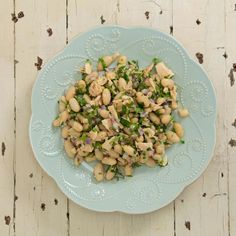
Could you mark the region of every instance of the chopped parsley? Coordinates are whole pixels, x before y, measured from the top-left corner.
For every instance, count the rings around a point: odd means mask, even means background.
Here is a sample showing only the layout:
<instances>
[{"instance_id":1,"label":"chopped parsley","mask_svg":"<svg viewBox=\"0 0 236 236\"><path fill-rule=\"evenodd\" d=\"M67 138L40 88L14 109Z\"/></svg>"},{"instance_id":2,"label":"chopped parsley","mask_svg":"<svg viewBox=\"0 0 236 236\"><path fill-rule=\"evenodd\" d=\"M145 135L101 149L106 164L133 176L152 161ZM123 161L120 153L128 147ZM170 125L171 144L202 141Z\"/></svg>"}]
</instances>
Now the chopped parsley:
<instances>
[{"instance_id":1,"label":"chopped parsley","mask_svg":"<svg viewBox=\"0 0 236 236\"><path fill-rule=\"evenodd\" d=\"M100 62L103 68L104 71L107 67L107 66L103 58L99 58L98 60L99 64Z\"/></svg>"},{"instance_id":2,"label":"chopped parsley","mask_svg":"<svg viewBox=\"0 0 236 236\"><path fill-rule=\"evenodd\" d=\"M131 124L130 121L127 120L123 118L121 118L120 121L120 123L124 126L129 128Z\"/></svg>"}]
</instances>

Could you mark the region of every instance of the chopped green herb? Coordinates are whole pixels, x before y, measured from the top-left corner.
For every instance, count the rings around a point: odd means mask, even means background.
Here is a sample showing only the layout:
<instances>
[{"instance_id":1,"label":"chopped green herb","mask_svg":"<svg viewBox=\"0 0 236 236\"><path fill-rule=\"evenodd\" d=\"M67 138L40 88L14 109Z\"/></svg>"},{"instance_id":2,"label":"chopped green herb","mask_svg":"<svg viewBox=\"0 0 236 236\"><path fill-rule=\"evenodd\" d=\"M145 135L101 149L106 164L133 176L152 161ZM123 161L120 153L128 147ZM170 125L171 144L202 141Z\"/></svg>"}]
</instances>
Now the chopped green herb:
<instances>
[{"instance_id":1,"label":"chopped green herb","mask_svg":"<svg viewBox=\"0 0 236 236\"><path fill-rule=\"evenodd\" d=\"M80 138L81 141L84 142L86 141L87 137L87 136L84 132Z\"/></svg>"},{"instance_id":2,"label":"chopped green herb","mask_svg":"<svg viewBox=\"0 0 236 236\"><path fill-rule=\"evenodd\" d=\"M127 106L123 105L122 106L122 112L123 114L127 114L128 108L127 110Z\"/></svg>"},{"instance_id":3,"label":"chopped green herb","mask_svg":"<svg viewBox=\"0 0 236 236\"><path fill-rule=\"evenodd\" d=\"M133 132L137 132L140 127L140 124L132 124L130 127L130 128Z\"/></svg>"},{"instance_id":4,"label":"chopped green herb","mask_svg":"<svg viewBox=\"0 0 236 236\"><path fill-rule=\"evenodd\" d=\"M80 105L81 106L85 106L87 103L83 96L81 95L77 95L77 97L76 98Z\"/></svg>"},{"instance_id":5,"label":"chopped green herb","mask_svg":"<svg viewBox=\"0 0 236 236\"><path fill-rule=\"evenodd\" d=\"M125 73L124 72L123 77L127 82L129 80L129 76Z\"/></svg>"},{"instance_id":6,"label":"chopped green herb","mask_svg":"<svg viewBox=\"0 0 236 236\"><path fill-rule=\"evenodd\" d=\"M98 62L102 64L103 69L104 71L107 67L107 66L103 58L99 58L98 61Z\"/></svg>"},{"instance_id":7,"label":"chopped green herb","mask_svg":"<svg viewBox=\"0 0 236 236\"><path fill-rule=\"evenodd\" d=\"M134 168L140 167L142 165L137 162L134 162L134 164L133 162L131 166Z\"/></svg>"},{"instance_id":8,"label":"chopped green herb","mask_svg":"<svg viewBox=\"0 0 236 236\"><path fill-rule=\"evenodd\" d=\"M121 118L120 121L121 124L126 127L130 127L130 122L127 120L123 118Z\"/></svg>"},{"instance_id":9,"label":"chopped green herb","mask_svg":"<svg viewBox=\"0 0 236 236\"><path fill-rule=\"evenodd\" d=\"M180 143L183 144L186 142L184 140L180 140Z\"/></svg>"},{"instance_id":10,"label":"chopped green herb","mask_svg":"<svg viewBox=\"0 0 236 236\"><path fill-rule=\"evenodd\" d=\"M93 144L94 148L101 148L102 146L102 142L97 141Z\"/></svg>"},{"instance_id":11,"label":"chopped green herb","mask_svg":"<svg viewBox=\"0 0 236 236\"><path fill-rule=\"evenodd\" d=\"M154 65L155 65L161 62L162 61L158 58L153 58L153 61Z\"/></svg>"}]
</instances>

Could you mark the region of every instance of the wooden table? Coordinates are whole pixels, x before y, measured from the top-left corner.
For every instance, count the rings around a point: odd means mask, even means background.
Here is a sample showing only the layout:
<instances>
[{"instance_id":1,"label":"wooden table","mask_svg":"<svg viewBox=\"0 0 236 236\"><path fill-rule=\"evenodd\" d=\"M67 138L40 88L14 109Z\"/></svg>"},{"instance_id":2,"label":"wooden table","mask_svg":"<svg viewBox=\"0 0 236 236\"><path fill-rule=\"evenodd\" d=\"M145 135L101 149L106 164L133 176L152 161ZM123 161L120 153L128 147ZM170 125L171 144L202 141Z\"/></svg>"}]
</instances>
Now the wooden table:
<instances>
[{"instance_id":1,"label":"wooden table","mask_svg":"<svg viewBox=\"0 0 236 236\"><path fill-rule=\"evenodd\" d=\"M187 235L196 236L236 236L236 159L235 155L236 145L236 85L234 81L236 70L233 66L236 61L236 0L230 0L80 0L2 0L0 6L0 71L1 89L0 98L1 104L0 143L1 147L0 160L0 235L35 236L93 236L158 236L183 236ZM120 213L98 213L87 210L75 204L66 198L53 181L39 166L34 157L29 143L28 128L31 111L30 104L32 86L36 78L40 64L37 57L41 58L43 64L56 53L62 49L74 36L93 27L102 24L106 25L113 24L131 26L135 25L152 27L174 35L197 61L196 54L204 56L202 65L206 70L216 89L218 109L217 124L217 142L214 156L208 168L202 176L190 186L173 202L161 210L145 215L128 215Z\"/></svg>"}]
</instances>

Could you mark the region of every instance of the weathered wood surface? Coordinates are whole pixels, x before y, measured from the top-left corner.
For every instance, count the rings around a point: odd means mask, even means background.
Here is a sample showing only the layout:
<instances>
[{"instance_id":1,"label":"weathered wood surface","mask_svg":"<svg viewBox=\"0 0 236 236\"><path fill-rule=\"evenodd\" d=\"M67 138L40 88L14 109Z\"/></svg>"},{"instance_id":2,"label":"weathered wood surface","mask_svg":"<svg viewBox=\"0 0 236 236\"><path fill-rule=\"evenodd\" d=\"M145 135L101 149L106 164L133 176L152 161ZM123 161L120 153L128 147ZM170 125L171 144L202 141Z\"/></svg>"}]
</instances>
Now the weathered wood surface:
<instances>
[{"instance_id":1,"label":"weathered wood surface","mask_svg":"<svg viewBox=\"0 0 236 236\"><path fill-rule=\"evenodd\" d=\"M0 140L1 149L0 162L0 235L35 236L54 235L61 236L74 235L88 236L92 235L105 236L144 236L148 235L177 236L206 236L236 236L236 163L235 159L236 121L236 84L234 80L236 70L233 66L236 61L236 50L235 46L236 38L235 26L236 22L236 2L232 0L121 0L101 0L98 5L94 0L41 0L29 1L19 0L1 1L0 14L0 78L2 91L0 95L1 107ZM33 156L28 139L28 126L31 112L30 107L31 90L37 74L37 57L42 58L44 63L56 53L62 49L73 37L88 29L101 24L107 25L142 26L153 27L174 35L197 61L196 53L203 54L203 65L216 89L218 109L217 126L217 143L213 159L205 173L182 193L175 201L164 208L153 213L135 216L118 213L98 213L90 211L78 206L64 196L57 187L55 183L39 166Z\"/></svg>"}]
</instances>

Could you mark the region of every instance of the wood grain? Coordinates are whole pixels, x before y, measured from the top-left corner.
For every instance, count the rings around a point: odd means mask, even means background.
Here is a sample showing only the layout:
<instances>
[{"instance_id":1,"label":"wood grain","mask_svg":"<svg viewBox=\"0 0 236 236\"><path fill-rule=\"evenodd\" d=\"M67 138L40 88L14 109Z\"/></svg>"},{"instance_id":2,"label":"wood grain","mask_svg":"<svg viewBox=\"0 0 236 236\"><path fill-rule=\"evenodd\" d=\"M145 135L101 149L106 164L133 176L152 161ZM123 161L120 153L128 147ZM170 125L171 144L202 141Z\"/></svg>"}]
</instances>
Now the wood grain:
<instances>
[{"instance_id":1,"label":"wood grain","mask_svg":"<svg viewBox=\"0 0 236 236\"><path fill-rule=\"evenodd\" d=\"M236 235L236 169L235 152L236 148L228 144L231 139L236 140L236 128L232 125L236 118L235 94L236 84L232 78L236 78L236 69L232 68L236 60L236 35L235 31L236 7L234 0L128 0L100 0L96 7L93 0L64 0L36 1L13 0L2 2L0 10L0 78L2 89L0 96L1 105L0 142L1 147L0 164L0 235L33 236L55 235L62 236L73 236L77 235L86 236L94 235L103 236L144 236L148 235L177 236L189 235L194 236L204 235L215 236ZM112 213L99 213L90 211L79 206L68 200L58 188L55 183L40 167L33 156L28 137L28 128L31 112L30 105L31 91L38 72L35 64L38 56L43 59L43 65L78 34L98 25L112 25L117 24L124 26L144 26L156 28L174 35L183 45L197 62L196 53L203 54L203 66L214 85L217 96L218 113L217 120L217 142L214 156L209 166L202 176L192 184L172 203L160 210L149 214L137 215L129 215L116 212ZM15 12L16 16L13 23L11 13Z\"/></svg>"},{"instance_id":2,"label":"wood grain","mask_svg":"<svg viewBox=\"0 0 236 236\"><path fill-rule=\"evenodd\" d=\"M228 172L228 197L229 219L228 228L232 236L236 234L236 172L236 161L235 157L236 153L236 147L231 147L228 142L232 139L236 140L236 127L232 125L235 121L236 117L236 107L234 103L236 99L236 84L233 85L231 84L229 75L233 68L233 66L236 62L236 50L235 46L236 38L235 28L236 22L236 8L235 1L231 0L225 0L225 23L226 27L225 32L225 51L228 56L226 60L226 75L225 79L226 83L225 89L226 101L226 118L225 127L227 134L226 140L222 140L227 148L226 152L228 157L228 164L227 168ZM235 79L236 79L236 70L232 72Z\"/></svg>"},{"instance_id":3,"label":"wood grain","mask_svg":"<svg viewBox=\"0 0 236 236\"><path fill-rule=\"evenodd\" d=\"M221 141L226 139L226 134L225 125L226 117L224 112L226 101L224 92L225 84L225 69L225 58L222 56L224 52L223 48L225 43L224 38L225 25L224 18L224 1L213 1L203 0L199 1L193 0L185 1L183 5L178 1L174 1L174 36L182 42L196 60L196 53L203 53L203 63L202 65L207 72L210 79L213 83L216 89L217 97L217 103L221 110L217 117L217 140L215 154L210 165L203 175L194 183L177 199L176 203L177 235L228 235L228 212L227 197L228 193L227 186L227 162L226 149L225 144ZM183 7L192 14L181 14ZM186 225L186 221L192 225L190 231ZM201 24L197 24L197 19L201 20ZM214 218L213 221L208 219ZM201 7L196 7L197 4Z\"/></svg>"},{"instance_id":4,"label":"wood grain","mask_svg":"<svg viewBox=\"0 0 236 236\"><path fill-rule=\"evenodd\" d=\"M0 132L0 143L1 147L0 158L0 224L0 231L2 235L13 235L14 231L13 227L14 223L14 210L13 204L14 200L14 152L15 138L14 131L15 127L14 116L14 50L14 37L13 33L14 29L14 24L11 20L11 14L13 10L13 2L6 2L3 7L4 8L0 7L0 14L1 18L0 23L0 32L5 32L0 34L0 77L1 91L0 96L1 112L0 119L1 117Z\"/></svg>"},{"instance_id":5,"label":"wood grain","mask_svg":"<svg viewBox=\"0 0 236 236\"><path fill-rule=\"evenodd\" d=\"M30 105L32 87L38 73L37 68L34 64L37 62L37 57L43 58L43 65L51 57L65 46L66 42L66 22L65 3L61 1L32 1L16 0L16 12L24 11L24 17L19 19L15 26L16 30L16 58L19 62L16 66L16 115L17 119L16 124L16 192L18 199L16 202L16 235L22 236L43 235L67 235L66 198L57 187L55 183L41 168L33 156L29 141L28 133L28 129L31 112L31 103ZM50 26L53 31L53 35L49 38L47 30ZM53 204L55 197L58 201L58 205Z\"/></svg>"}]
</instances>

